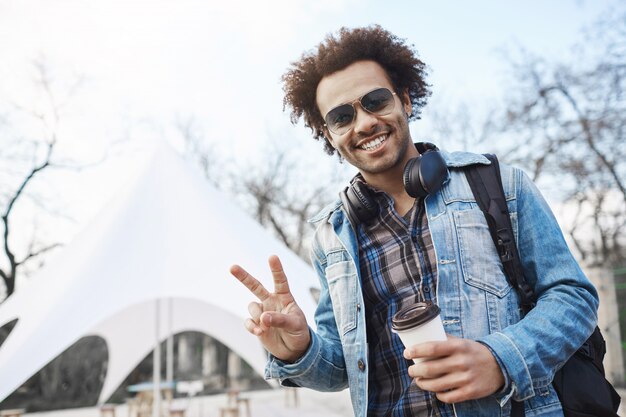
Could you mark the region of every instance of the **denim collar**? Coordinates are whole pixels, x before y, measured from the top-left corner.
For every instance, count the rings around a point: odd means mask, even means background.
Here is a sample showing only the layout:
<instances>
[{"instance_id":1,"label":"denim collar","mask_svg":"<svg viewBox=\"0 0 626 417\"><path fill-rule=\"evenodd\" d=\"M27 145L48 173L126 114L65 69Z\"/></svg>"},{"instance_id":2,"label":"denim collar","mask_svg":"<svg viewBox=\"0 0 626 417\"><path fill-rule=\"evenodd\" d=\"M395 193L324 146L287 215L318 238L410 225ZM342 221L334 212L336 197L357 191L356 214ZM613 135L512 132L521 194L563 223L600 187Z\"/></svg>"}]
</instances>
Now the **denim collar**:
<instances>
[{"instance_id":1,"label":"denim collar","mask_svg":"<svg viewBox=\"0 0 626 417\"><path fill-rule=\"evenodd\" d=\"M461 151L453 152L440 151L449 168L460 168L476 164L482 164L489 165L490 161L483 155L474 153ZM339 209L341 205L341 201L338 197L337 199L325 207L313 217L308 220L309 223L315 224L328 218L331 214Z\"/></svg>"}]
</instances>

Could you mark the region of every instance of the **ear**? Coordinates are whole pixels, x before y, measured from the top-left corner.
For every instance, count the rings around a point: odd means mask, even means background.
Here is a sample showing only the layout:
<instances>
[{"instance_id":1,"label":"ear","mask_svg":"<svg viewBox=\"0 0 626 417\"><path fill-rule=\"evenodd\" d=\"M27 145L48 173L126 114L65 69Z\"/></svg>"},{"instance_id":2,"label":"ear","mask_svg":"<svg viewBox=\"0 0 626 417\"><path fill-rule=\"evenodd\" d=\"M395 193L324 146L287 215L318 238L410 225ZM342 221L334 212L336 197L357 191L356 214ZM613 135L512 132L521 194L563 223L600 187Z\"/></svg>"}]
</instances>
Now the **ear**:
<instances>
[{"instance_id":1,"label":"ear","mask_svg":"<svg viewBox=\"0 0 626 417\"><path fill-rule=\"evenodd\" d=\"M322 130L324 136L329 142L333 147L333 148L337 149L336 143L335 142L332 136L330 131L325 127L323 127Z\"/></svg>"},{"instance_id":2,"label":"ear","mask_svg":"<svg viewBox=\"0 0 626 417\"><path fill-rule=\"evenodd\" d=\"M404 112L407 116L408 118L412 113L412 107L409 94L408 89L404 89L402 93L401 98L403 105Z\"/></svg>"}]
</instances>

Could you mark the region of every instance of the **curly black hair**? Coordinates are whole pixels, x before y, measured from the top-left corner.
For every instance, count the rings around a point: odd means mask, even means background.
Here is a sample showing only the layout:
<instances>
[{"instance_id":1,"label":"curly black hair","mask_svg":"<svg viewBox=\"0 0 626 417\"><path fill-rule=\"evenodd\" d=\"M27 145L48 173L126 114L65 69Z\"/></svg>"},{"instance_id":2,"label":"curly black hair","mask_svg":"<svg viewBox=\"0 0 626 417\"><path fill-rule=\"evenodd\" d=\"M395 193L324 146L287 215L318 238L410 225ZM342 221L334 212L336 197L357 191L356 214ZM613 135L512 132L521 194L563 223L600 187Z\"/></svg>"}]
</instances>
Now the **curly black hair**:
<instances>
[{"instance_id":1,"label":"curly black hair","mask_svg":"<svg viewBox=\"0 0 626 417\"><path fill-rule=\"evenodd\" d=\"M414 47L378 25L351 29L342 27L336 35L329 34L316 50L303 54L299 61L292 63L288 71L282 76L284 95L283 106L291 108L291 121L295 124L303 115L305 125L311 128L313 136L316 140L324 139L326 152L331 156L336 151L324 135L324 121L316 102L316 93L317 87L322 78L343 69L357 61L370 60L375 61L385 69L397 94L407 91L413 108L409 120L419 119L421 108L425 105L430 94L430 85L426 83L426 65L420 60Z\"/></svg>"}]
</instances>

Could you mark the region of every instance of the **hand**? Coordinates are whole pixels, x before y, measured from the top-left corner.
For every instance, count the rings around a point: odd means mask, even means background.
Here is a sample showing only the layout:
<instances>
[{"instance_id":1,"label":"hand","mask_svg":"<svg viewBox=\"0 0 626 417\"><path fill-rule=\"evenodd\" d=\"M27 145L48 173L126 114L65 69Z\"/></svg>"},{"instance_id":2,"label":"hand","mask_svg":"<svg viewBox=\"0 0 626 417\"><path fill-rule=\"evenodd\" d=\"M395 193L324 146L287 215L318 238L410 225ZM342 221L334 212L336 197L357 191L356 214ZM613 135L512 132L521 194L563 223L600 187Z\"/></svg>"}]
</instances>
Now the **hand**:
<instances>
[{"instance_id":1,"label":"hand","mask_svg":"<svg viewBox=\"0 0 626 417\"><path fill-rule=\"evenodd\" d=\"M278 359L288 362L294 362L305 353L310 343L309 329L304 314L295 301L290 291L286 276L279 259L277 256L271 256L268 261L274 280L274 293L270 293L260 282L238 265L233 265L229 272L248 288L261 302L251 302L248 307L251 318L246 319L244 325L249 332L259 337L264 347Z\"/></svg>"},{"instance_id":2,"label":"hand","mask_svg":"<svg viewBox=\"0 0 626 417\"><path fill-rule=\"evenodd\" d=\"M501 389L505 381L503 373L491 351L484 345L475 341L466 339L453 338L442 342L427 342L410 347L403 352L406 359L421 358L425 361L409 366L409 375L414 378L417 386L424 390L434 392L439 400L446 403L453 403L482 398L492 394Z\"/></svg>"}]
</instances>

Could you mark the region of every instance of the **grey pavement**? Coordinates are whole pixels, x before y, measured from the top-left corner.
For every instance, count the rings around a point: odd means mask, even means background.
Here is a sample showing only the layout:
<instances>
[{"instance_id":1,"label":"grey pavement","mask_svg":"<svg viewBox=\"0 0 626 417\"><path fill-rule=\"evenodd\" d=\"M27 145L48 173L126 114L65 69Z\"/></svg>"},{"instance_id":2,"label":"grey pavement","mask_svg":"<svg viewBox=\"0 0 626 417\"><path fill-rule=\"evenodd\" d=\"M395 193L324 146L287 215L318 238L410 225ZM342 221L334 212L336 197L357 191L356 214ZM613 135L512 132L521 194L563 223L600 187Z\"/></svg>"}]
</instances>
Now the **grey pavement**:
<instances>
[{"instance_id":1,"label":"grey pavement","mask_svg":"<svg viewBox=\"0 0 626 417\"><path fill-rule=\"evenodd\" d=\"M249 398L251 413L251 417L352 417L353 413L347 390L337 393L322 393L307 389L297 389L298 406L293 405L293 391L281 389L266 390L243 393L242 397ZM220 417L219 409L227 404L226 395L216 395L189 399L176 399L174 404L186 407L185 417ZM100 417L99 407L65 410L24 414L27 417ZM116 417L128 417L128 410L125 405L116 406ZM626 405L622 404L618 413L620 417L626 417ZM622 402L626 401L626 389L618 389ZM244 417L246 412L242 412L239 416Z\"/></svg>"},{"instance_id":2,"label":"grey pavement","mask_svg":"<svg viewBox=\"0 0 626 417\"><path fill-rule=\"evenodd\" d=\"M299 405L294 405L294 389L277 388L268 390L245 392L241 394L241 398L248 398L252 417L354 417L347 389L337 393L322 393L307 389L295 389ZM187 399L175 399L173 405L186 408L185 417L220 417L220 408L227 405L227 398L225 394ZM92 407L44 412L28 413L24 417L100 417L100 411L98 407ZM115 407L115 417L129 417L127 405L120 405ZM245 408L241 407L240 417L246 417ZM169 414L163 413L164 417Z\"/></svg>"}]
</instances>

